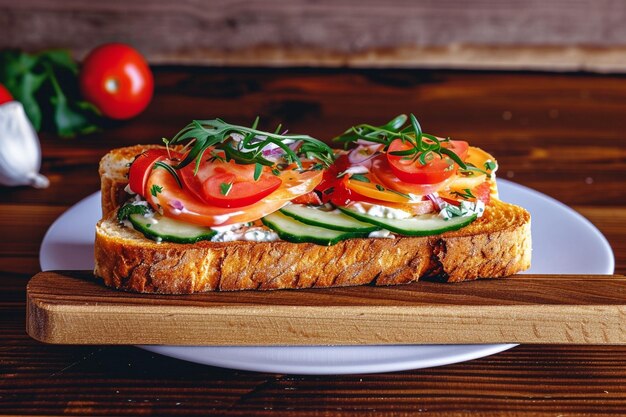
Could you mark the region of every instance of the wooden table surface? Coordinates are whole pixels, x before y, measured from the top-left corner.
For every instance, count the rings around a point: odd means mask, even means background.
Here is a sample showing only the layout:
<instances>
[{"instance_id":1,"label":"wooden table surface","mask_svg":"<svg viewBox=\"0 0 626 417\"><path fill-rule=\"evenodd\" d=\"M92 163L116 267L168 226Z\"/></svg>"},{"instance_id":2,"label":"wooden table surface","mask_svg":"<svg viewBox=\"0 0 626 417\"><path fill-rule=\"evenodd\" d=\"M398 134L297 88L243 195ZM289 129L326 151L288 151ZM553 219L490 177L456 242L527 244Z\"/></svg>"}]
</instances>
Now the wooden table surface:
<instances>
[{"instance_id":1,"label":"wooden table surface","mask_svg":"<svg viewBox=\"0 0 626 417\"><path fill-rule=\"evenodd\" d=\"M25 287L29 278L39 271L38 252L45 231L57 217L76 202L98 190L97 162L110 148L137 143L154 143L175 133L192 118L220 117L235 123L250 123L258 113L267 129L281 122L293 132L307 132L324 140L358 122L384 122L400 112L415 112L427 132L467 139L497 156L501 176L559 199L588 218L604 233L614 250L617 274L626 274L626 77L579 74L512 73L396 70L372 71L357 70L156 68L156 96L147 112L131 122L110 125L103 133L70 141L43 135L43 171L52 183L47 190L0 187L0 414L55 415L173 415L177 414L286 415L402 415L420 412L431 415L580 415L594 413L626 414L626 347L527 345L469 362L429 369L370 375L330 376L304 376L255 373L202 366L152 354L132 347L42 345L25 335Z\"/></svg>"}]
</instances>

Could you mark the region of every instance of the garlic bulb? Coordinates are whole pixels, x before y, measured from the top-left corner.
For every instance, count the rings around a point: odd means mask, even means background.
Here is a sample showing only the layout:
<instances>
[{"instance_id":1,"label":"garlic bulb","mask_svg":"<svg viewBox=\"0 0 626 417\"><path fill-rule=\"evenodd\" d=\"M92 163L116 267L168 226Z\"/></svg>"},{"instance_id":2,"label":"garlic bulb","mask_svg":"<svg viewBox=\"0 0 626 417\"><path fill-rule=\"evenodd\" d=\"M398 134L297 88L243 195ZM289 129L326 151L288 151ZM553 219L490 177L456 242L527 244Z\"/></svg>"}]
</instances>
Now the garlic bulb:
<instances>
[{"instance_id":1,"label":"garlic bulb","mask_svg":"<svg viewBox=\"0 0 626 417\"><path fill-rule=\"evenodd\" d=\"M38 137L32 125L26 115L22 104L16 100L0 105L0 184L11 186L28 185L38 188L46 188L49 184L49 180L39 173L41 162L41 151Z\"/></svg>"}]
</instances>

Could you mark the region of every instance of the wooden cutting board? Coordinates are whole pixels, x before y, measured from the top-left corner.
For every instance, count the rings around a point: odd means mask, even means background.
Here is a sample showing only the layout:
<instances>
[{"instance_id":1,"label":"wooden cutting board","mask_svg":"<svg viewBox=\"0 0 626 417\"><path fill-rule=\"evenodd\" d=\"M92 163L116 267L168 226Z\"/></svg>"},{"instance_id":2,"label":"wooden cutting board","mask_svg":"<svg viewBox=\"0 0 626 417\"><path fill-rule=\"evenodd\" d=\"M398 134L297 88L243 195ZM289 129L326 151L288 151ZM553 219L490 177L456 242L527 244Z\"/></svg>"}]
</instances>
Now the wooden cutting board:
<instances>
[{"instance_id":1,"label":"wooden cutting board","mask_svg":"<svg viewBox=\"0 0 626 417\"><path fill-rule=\"evenodd\" d=\"M626 344L626 277L617 275L520 275L509 278L450 284L424 282L394 287L360 287L300 290L220 292L181 296L147 295L121 292L104 287L87 271L41 272L30 280L27 290L27 333L41 342L60 344L156 344L179 345L349 345L372 344L453 344L486 343Z\"/></svg>"}]
</instances>

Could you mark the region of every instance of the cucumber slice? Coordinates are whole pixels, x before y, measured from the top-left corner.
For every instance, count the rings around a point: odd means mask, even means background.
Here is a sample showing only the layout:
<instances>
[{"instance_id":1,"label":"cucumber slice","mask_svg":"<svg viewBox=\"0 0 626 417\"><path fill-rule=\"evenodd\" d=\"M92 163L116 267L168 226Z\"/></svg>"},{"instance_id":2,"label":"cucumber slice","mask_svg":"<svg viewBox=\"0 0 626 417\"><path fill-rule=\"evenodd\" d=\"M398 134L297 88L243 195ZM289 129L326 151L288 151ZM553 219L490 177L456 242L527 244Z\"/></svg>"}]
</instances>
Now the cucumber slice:
<instances>
[{"instance_id":1,"label":"cucumber slice","mask_svg":"<svg viewBox=\"0 0 626 417\"><path fill-rule=\"evenodd\" d=\"M341 212L335 211L325 211L308 206L299 204L292 204L280 209L282 213L295 219L303 223L335 230L353 232L360 232L367 233L381 229L377 226L357 220L356 219Z\"/></svg>"},{"instance_id":2,"label":"cucumber slice","mask_svg":"<svg viewBox=\"0 0 626 417\"><path fill-rule=\"evenodd\" d=\"M446 220L435 214L429 214L403 219L388 219L357 212L356 210L344 207L338 207L342 212L359 220L369 222L395 233L410 236L426 236L440 234L449 231L457 230L473 222L478 217L475 215L464 217L456 217Z\"/></svg>"},{"instance_id":3,"label":"cucumber slice","mask_svg":"<svg viewBox=\"0 0 626 417\"><path fill-rule=\"evenodd\" d=\"M326 246L331 246L345 239L368 236L369 232L353 232L339 231L317 226L308 225L284 214L279 211L268 215L262 218L262 222L276 232L281 239L291 242L298 243L308 242Z\"/></svg>"},{"instance_id":4,"label":"cucumber slice","mask_svg":"<svg viewBox=\"0 0 626 417\"><path fill-rule=\"evenodd\" d=\"M165 241L179 243L194 243L203 240L209 240L218 233L208 227L201 226L179 221L169 218L157 215L153 217L146 217L141 214L136 213L128 215L128 218L136 230L142 233L148 238L158 241Z\"/></svg>"}]
</instances>

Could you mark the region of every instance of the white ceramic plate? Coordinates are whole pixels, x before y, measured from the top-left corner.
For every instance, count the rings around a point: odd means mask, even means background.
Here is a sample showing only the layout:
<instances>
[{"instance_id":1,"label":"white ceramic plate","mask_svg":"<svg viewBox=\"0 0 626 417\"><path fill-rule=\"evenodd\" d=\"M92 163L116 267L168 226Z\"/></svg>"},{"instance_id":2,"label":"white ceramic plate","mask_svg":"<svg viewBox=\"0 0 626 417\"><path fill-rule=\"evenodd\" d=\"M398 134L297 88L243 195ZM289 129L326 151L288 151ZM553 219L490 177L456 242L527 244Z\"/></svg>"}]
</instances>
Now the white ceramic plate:
<instances>
[{"instance_id":1,"label":"white ceramic plate","mask_svg":"<svg viewBox=\"0 0 626 417\"><path fill-rule=\"evenodd\" d=\"M512 348L515 344L497 344L493 345L404 345L382 346L304 346L282 347L230 347L142 346L146 350L193 362L236 369L267 372L299 374L344 374L385 372L432 367L465 361L486 356ZM498 180L502 200L523 206L530 211L532 218L533 253L532 268L526 273L558 274L612 274L614 269L614 257L610 246L602 234L585 218L561 203L545 195L525 187L503 180ZM52 270L93 269L93 251L94 227L100 216L100 193L95 193L75 205L57 219L45 235L40 252L40 263L43 271Z\"/></svg>"}]
</instances>

